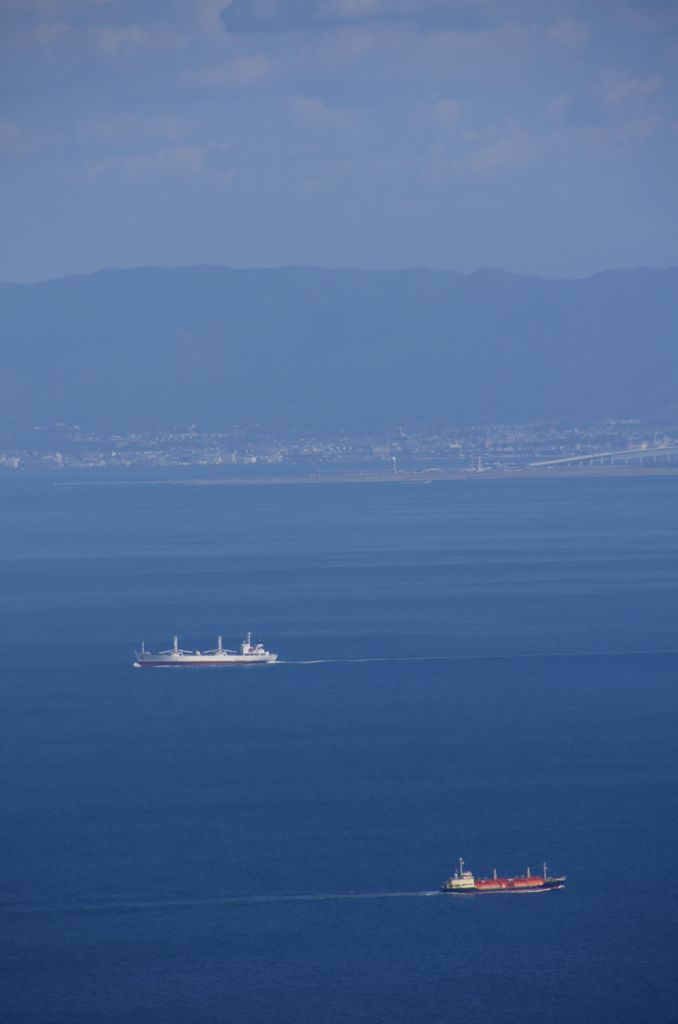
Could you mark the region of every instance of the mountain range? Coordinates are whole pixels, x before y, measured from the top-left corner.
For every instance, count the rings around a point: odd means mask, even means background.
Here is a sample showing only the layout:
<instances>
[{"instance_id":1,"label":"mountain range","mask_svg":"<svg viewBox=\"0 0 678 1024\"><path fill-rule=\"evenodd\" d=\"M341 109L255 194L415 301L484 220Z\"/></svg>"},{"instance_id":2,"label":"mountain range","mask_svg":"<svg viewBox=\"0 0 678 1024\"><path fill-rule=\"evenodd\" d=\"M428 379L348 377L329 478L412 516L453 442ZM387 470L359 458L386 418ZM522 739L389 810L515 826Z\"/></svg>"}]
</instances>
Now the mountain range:
<instances>
[{"instance_id":1,"label":"mountain range","mask_svg":"<svg viewBox=\"0 0 678 1024\"><path fill-rule=\"evenodd\" d=\"M0 283L0 428L19 430L58 421L123 431L192 423L211 431L237 425L273 432L351 432L403 425L408 427L524 422L540 419L586 419L671 416L678 410L678 268L607 271L584 279L551 280L482 269L470 274L413 270L383 272L298 267L246 270L205 266L108 270L32 284Z\"/></svg>"}]
</instances>

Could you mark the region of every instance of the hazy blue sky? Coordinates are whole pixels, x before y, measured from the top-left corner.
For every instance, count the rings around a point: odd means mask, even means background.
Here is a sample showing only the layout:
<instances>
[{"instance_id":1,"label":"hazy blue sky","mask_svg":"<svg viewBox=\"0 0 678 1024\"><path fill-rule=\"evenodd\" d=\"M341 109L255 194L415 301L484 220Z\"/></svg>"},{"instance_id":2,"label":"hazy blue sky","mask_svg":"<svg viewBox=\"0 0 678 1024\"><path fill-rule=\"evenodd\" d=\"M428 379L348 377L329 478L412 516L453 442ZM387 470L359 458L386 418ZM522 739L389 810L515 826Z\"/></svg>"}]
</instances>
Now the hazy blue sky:
<instances>
[{"instance_id":1,"label":"hazy blue sky","mask_svg":"<svg viewBox=\"0 0 678 1024\"><path fill-rule=\"evenodd\" d=\"M0 113L3 236L0 279L28 280L113 265L219 263L248 267L292 263L378 267L431 266L465 270L490 265L522 272L574 275L614 266L678 263L678 89L678 4L673 0L472 0L0 0L3 80Z\"/></svg>"}]
</instances>

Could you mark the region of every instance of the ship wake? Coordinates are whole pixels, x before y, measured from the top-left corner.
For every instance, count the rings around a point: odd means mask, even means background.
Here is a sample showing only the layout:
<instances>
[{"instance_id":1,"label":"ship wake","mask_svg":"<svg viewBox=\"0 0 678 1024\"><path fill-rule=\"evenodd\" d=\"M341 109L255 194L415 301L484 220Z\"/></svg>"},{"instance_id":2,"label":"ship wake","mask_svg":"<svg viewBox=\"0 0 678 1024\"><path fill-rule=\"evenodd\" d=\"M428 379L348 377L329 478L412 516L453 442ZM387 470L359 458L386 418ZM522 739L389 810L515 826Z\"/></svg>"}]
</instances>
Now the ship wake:
<instances>
[{"instance_id":1,"label":"ship wake","mask_svg":"<svg viewBox=\"0 0 678 1024\"><path fill-rule=\"evenodd\" d=\"M273 894L257 894L222 896L199 898L183 898L95 900L70 903L66 902L50 901L30 903L5 903L0 906L0 914L28 914L74 912L106 912L162 909L166 908L187 909L204 907L261 905L266 904L307 903L404 899L439 896L439 890L419 891Z\"/></svg>"}]
</instances>

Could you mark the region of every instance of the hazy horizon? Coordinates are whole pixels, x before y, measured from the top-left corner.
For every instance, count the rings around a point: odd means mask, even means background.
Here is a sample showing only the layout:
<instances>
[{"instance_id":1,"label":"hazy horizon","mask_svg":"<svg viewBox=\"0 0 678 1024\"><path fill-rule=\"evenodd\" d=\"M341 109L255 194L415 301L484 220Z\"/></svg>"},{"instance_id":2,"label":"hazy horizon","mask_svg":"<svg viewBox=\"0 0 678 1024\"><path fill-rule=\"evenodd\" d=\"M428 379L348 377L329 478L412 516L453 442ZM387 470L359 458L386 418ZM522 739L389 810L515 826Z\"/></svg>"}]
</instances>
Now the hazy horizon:
<instances>
[{"instance_id":1,"label":"hazy horizon","mask_svg":"<svg viewBox=\"0 0 678 1024\"><path fill-rule=\"evenodd\" d=\"M678 93L675 68L678 11L659 1L615 0L593 8L579 0L464 3L459 0L229 0L0 0L4 106L0 114L2 212L7 242L0 252L0 280L29 282L116 266L213 264L255 268L292 265L376 269L430 268L468 272L481 266L546 277L583 277L614 267L663 266L678 263L675 225L678 203L672 168L678 164Z\"/></svg>"},{"instance_id":2,"label":"hazy horizon","mask_svg":"<svg viewBox=\"0 0 678 1024\"><path fill-rule=\"evenodd\" d=\"M518 272L498 266L483 265L464 270L448 267L411 266L393 267L362 267L354 265L329 264L306 264L284 263L259 266L201 262L197 263L159 263L120 265L106 265L84 270L77 270L49 277L22 280L6 278L0 280L0 284L39 285L66 279L92 276L98 274L161 270L166 271L191 270L201 268L243 272L301 270L326 272L345 271L372 274L397 274L401 273L446 274L468 277L479 274L496 274L520 278L530 278L548 281L576 281L587 280L604 274L643 271L671 271L678 268L678 262L661 265L644 264L606 267L587 273L558 274Z\"/></svg>"},{"instance_id":3,"label":"hazy horizon","mask_svg":"<svg viewBox=\"0 0 678 1024\"><path fill-rule=\"evenodd\" d=\"M385 272L292 268L241 270L199 265L175 270L144 268L66 278L42 285L3 285L3 333L12 340L4 359L1 424L8 428L55 421L138 428L166 424L169 409L179 422L200 422L215 430L225 423L258 423L271 431L369 429L387 424L525 422L538 418L656 416L674 408L676 367L675 327L678 269L618 271L579 281L520 277L494 272L465 275L417 271Z\"/></svg>"}]
</instances>

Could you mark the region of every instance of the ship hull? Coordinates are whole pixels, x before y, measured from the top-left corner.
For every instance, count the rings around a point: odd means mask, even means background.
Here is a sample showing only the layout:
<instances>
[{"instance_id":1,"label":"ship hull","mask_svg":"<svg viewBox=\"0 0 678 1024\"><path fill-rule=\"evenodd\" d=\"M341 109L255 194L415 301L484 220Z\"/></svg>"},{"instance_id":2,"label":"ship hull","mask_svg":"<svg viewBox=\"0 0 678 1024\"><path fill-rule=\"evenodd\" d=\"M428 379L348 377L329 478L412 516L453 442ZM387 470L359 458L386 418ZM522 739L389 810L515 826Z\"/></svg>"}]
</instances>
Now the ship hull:
<instances>
[{"instance_id":1,"label":"ship hull","mask_svg":"<svg viewBox=\"0 0 678 1024\"><path fill-rule=\"evenodd\" d=\"M508 880L503 884L494 884L493 879L485 883L481 882L471 887L455 888L441 887L441 893L451 895L485 893L511 893L542 892L565 888L564 880L554 879L532 885L526 884L516 884Z\"/></svg>"},{"instance_id":2,"label":"ship hull","mask_svg":"<svg viewBox=\"0 0 678 1024\"><path fill-rule=\"evenodd\" d=\"M166 656L158 655L147 657L138 654L134 666L141 668L224 667L270 664L275 663L278 657L275 653L264 656L248 655L220 655L214 656L206 655L194 656L170 655Z\"/></svg>"}]
</instances>

